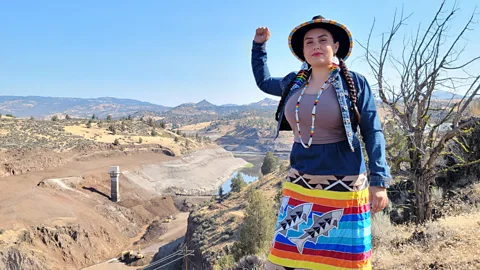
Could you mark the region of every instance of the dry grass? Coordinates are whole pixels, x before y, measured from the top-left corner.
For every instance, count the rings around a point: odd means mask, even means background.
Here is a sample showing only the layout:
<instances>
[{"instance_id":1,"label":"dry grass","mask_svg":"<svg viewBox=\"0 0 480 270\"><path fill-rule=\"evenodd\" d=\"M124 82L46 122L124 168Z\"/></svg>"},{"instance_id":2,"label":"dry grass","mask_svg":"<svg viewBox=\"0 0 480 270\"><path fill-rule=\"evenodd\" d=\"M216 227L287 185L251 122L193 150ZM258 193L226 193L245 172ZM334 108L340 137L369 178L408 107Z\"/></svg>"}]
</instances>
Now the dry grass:
<instances>
[{"instance_id":1,"label":"dry grass","mask_svg":"<svg viewBox=\"0 0 480 270\"><path fill-rule=\"evenodd\" d=\"M97 151L102 155L109 151L130 151L137 152L159 147L168 149L178 156L188 153L190 150L208 145L210 141L198 140L187 137L179 136L170 131L159 127L155 128L156 136L152 136L153 128L143 121L132 120L106 121L93 121L90 128L87 128L88 119L57 120L59 121L22 119L12 118L1 118L0 123L0 159L2 163L0 167L0 177L16 174L20 174L30 171L58 166L83 154L94 155ZM116 135L109 131L110 127L115 127Z\"/></svg>"},{"instance_id":2,"label":"dry grass","mask_svg":"<svg viewBox=\"0 0 480 270\"><path fill-rule=\"evenodd\" d=\"M198 131L210 125L211 122L201 122L203 123L199 123L190 125L183 126L180 128L178 128L182 131Z\"/></svg>"},{"instance_id":3,"label":"dry grass","mask_svg":"<svg viewBox=\"0 0 480 270\"><path fill-rule=\"evenodd\" d=\"M199 246L206 252L218 252L228 245L232 245L235 240L240 226L243 220L247 195L250 189L260 189L268 200L273 200L276 193L274 187L279 179L279 175L269 175L250 184L239 193L231 193L229 197L221 203L215 202L209 202L202 206L194 212L193 216L199 218L199 224L201 224L206 220L214 218L216 225L211 227L195 231L196 237L202 240L195 244Z\"/></svg>"},{"instance_id":4,"label":"dry grass","mask_svg":"<svg viewBox=\"0 0 480 270\"><path fill-rule=\"evenodd\" d=\"M130 145L132 144L136 145L147 144L159 144L169 148L177 154L180 154L183 146L179 143L175 143L174 140L175 136L179 136L169 131L159 129L156 131L160 134L156 136L143 135L139 135L130 133L125 133L113 135L112 133L104 128L99 128L95 126L88 128L84 125L76 125L72 126L65 126L64 128L66 133L70 133L73 135L81 136L86 139L91 140L102 143L113 143L117 139L120 144ZM190 146L196 146L196 142L188 138L182 138L182 140L189 140ZM142 143L139 143L139 138L142 138Z\"/></svg>"},{"instance_id":5,"label":"dry grass","mask_svg":"<svg viewBox=\"0 0 480 270\"><path fill-rule=\"evenodd\" d=\"M373 263L374 269L469 269L480 269L480 235L478 231L480 228L480 209L472 209L471 213L466 213L461 215L448 217L419 226L412 225L408 226L395 226L391 225L387 217L383 215L378 215L372 221L372 231L374 244L373 257Z\"/></svg>"},{"instance_id":6,"label":"dry grass","mask_svg":"<svg viewBox=\"0 0 480 270\"><path fill-rule=\"evenodd\" d=\"M33 148L37 148L39 147L59 152L78 146L86 145L90 145L93 143L80 137L71 136L64 132L63 126L68 122L64 121L59 121L55 122L49 121L44 121L30 120L11 118L2 118L0 121L0 148L8 149ZM80 123L76 121L70 121L69 124Z\"/></svg>"}]
</instances>

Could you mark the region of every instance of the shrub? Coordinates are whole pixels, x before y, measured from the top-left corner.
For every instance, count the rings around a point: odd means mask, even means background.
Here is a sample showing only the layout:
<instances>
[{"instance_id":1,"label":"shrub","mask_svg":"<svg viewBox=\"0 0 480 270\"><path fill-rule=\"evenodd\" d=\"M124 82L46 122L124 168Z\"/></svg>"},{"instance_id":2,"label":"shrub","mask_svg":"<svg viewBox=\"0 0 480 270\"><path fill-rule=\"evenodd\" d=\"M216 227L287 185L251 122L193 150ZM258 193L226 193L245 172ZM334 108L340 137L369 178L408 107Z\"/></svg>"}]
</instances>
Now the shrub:
<instances>
[{"instance_id":1,"label":"shrub","mask_svg":"<svg viewBox=\"0 0 480 270\"><path fill-rule=\"evenodd\" d=\"M254 255L267 252L273 237L274 226L276 221L275 218L274 211L272 211L272 203L264 197L261 191L257 190L252 190L248 195L248 204L246 208L244 221L240 230L240 236L239 241L235 243L235 250L234 255L237 260L246 255Z\"/></svg>"},{"instance_id":2,"label":"shrub","mask_svg":"<svg viewBox=\"0 0 480 270\"><path fill-rule=\"evenodd\" d=\"M219 189L218 193L220 201L221 199L222 201L222 199L224 195L224 191L222 186L220 186Z\"/></svg>"},{"instance_id":3,"label":"shrub","mask_svg":"<svg viewBox=\"0 0 480 270\"><path fill-rule=\"evenodd\" d=\"M218 259L218 264L219 268L217 268L223 270L226 269L231 269L234 267L235 261L232 255L224 255L226 256L221 256L219 260Z\"/></svg>"},{"instance_id":4,"label":"shrub","mask_svg":"<svg viewBox=\"0 0 480 270\"><path fill-rule=\"evenodd\" d=\"M112 132L113 135L116 135L117 131L116 133L116 129L114 125L113 124L109 126L108 130Z\"/></svg>"},{"instance_id":5,"label":"shrub","mask_svg":"<svg viewBox=\"0 0 480 270\"><path fill-rule=\"evenodd\" d=\"M231 184L230 189L231 187L231 192L239 192L248 185L246 183L244 180L242 175L238 172L237 171L237 175L231 180Z\"/></svg>"},{"instance_id":6,"label":"shrub","mask_svg":"<svg viewBox=\"0 0 480 270\"><path fill-rule=\"evenodd\" d=\"M267 152L267 153L264 159L261 169L262 174L265 175L270 173L274 171L278 168L280 162L279 161L278 157L274 156L272 152Z\"/></svg>"},{"instance_id":7,"label":"shrub","mask_svg":"<svg viewBox=\"0 0 480 270\"><path fill-rule=\"evenodd\" d=\"M150 127L154 128L155 126L155 122L153 118L149 118L147 123Z\"/></svg>"},{"instance_id":8,"label":"shrub","mask_svg":"<svg viewBox=\"0 0 480 270\"><path fill-rule=\"evenodd\" d=\"M275 202L278 203L279 203L282 197L282 189L279 189L274 199Z\"/></svg>"},{"instance_id":9,"label":"shrub","mask_svg":"<svg viewBox=\"0 0 480 270\"><path fill-rule=\"evenodd\" d=\"M226 228L225 231L226 234L230 235L230 236L234 234L234 230L231 228ZM235 218L234 216L233 218Z\"/></svg>"},{"instance_id":10,"label":"shrub","mask_svg":"<svg viewBox=\"0 0 480 270\"><path fill-rule=\"evenodd\" d=\"M376 246L390 246L391 241L395 238L396 233L394 225L391 224L389 215L382 211L375 214L372 219L371 223L372 245L374 242Z\"/></svg>"},{"instance_id":11,"label":"shrub","mask_svg":"<svg viewBox=\"0 0 480 270\"><path fill-rule=\"evenodd\" d=\"M245 269L258 270L264 269L264 264L265 266L266 259L262 257L252 255L249 255L242 257L236 264L234 268L236 270L241 270Z\"/></svg>"}]
</instances>

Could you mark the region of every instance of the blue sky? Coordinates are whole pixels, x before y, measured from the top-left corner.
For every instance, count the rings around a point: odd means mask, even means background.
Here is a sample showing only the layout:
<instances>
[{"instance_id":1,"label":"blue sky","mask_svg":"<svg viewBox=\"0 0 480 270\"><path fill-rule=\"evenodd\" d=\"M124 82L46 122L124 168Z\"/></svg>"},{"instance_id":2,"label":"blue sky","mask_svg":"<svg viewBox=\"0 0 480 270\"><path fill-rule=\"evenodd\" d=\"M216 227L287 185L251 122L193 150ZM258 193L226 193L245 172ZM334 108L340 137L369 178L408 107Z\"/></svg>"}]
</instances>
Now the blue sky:
<instances>
[{"instance_id":1,"label":"blue sky","mask_svg":"<svg viewBox=\"0 0 480 270\"><path fill-rule=\"evenodd\" d=\"M404 29L406 33L414 31L420 22L427 24L441 2L437 0L373 1L328 1L335 4L329 4L325 1L192 1L153 1L99 0L69 1L12 1L0 0L0 95L27 95L73 97L112 97L136 99L169 106L206 99L217 105L229 103L245 104L269 97L256 87L250 65L250 49L256 26L268 26L273 34L267 45L269 58L268 65L273 76L283 76L291 71L298 70L300 64L288 49L287 38L292 28L318 14L346 24L356 40L365 41L374 18L376 19L375 40L377 45L380 33L388 30L396 8L404 7L404 12L413 15ZM369 70L362 58L364 51L357 43L347 64L351 69L362 73L370 78ZM476 0L458 0L460 10L454 21L453 31L465 23L476 5ZM473 49L480 47L480 23L465 35L469 42L466 55L474 55Z\"/></svg>"}]
</instances>

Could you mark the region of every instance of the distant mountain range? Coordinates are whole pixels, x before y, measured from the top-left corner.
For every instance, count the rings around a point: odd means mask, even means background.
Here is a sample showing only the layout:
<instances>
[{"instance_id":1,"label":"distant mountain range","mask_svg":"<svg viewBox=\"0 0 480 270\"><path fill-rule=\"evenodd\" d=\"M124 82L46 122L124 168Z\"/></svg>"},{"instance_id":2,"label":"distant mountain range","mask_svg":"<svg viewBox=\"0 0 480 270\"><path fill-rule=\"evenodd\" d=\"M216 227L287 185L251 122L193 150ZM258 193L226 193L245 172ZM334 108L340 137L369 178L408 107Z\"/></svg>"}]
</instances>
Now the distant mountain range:
<instances>
[{"instance_id":1,"label":"distant mountain range","mask_svg":"<svg viewBox=\"0 0 480 270\"><path fill-rule=\"evenodd\" d=\"M17 117L28 117L32 116L37 118L48 117L55 114L69 115L73 117L89 117L93 114L99 117L105 117L110 114L114 117L119 117L134 113L140 110L144 110L162 112L169 109L168 107L140 101L128 99L121 99L108 97L84 99L80 98L43 97L37 96L29 96L25 97L15 96L0 96L0 113L5 114L11 114Z\"/></svg>"},{"instance_id":2,"label":"distant mountain range","mask_svg":"<svg viewBox=\"0 0 480 270\"><path fill-rule=\"evenodd\" d=\"M187 122L196 123L203 121L211 121L250 110L261 110L274 111L277 107L279 101L268 98L266 98L257 102L244 105L229 104L221 105L216 105L204 100L197 103L185 103L175 107L171 107L129 99L123 99L107 97L97 98L72 98L52 97L30 96L0 96L0 114L11 114L17 117L22 117L49 118L54 115L62 116L67 114L73 117L84 118L91 117L93 113L100 118L104 118L111 114L113 118L119 118L131 115L137 118L142 117L148 117L165 118L169 122L178 124ZM443 91L435 91L433 95L433 99L437 100L446 100L462 98L461 95L451 93ZM195 115L194 119L187 119Z\"/></svg>"},{"instance_id":3,"label":"distant mountain range","mask_svg":"<svg viewBox=\"0 0 480 270\"><path fill-rule=\"evenodd\" d=\"M272 109L277 106L278 101L267 98L257 102L245 105L228 104L224 105L215 105L205 100L195 103L185 103L175 107L171 107L160 105L129 99L121 99L108 97L96 98L72 98L29 96L0 96L0 114L11 114L17 117L23 117L48 118L54 115L69 115L73 117L85 118L90 117L94 114L100 118L104 118L110 114L114 118L118 118L130 115L137 116L159 116L164 117L181 116L204 115L224 115L248 109Z\"/></svg>"},{"instance_id":4,"label":"distant mountain range","mask_svg":"<svg viewBox=\"0 0 480 270\"><path fill-rule=\"evenodd\" d=\"M84 118L91 117L93 113L100 118L104 118L111 114L113 118L119 118L131 115L135 117L151 117L166 118L176 123L175 119L182 120L177 122L183 122L187 116L197 116L196 122L202 120L209 121L219 119L220 117L248 110L275 110L279 101L268 98L252 103L244 105L231 104L217 105L211 103L204 99L197 103L190 102L179 105L175 107L171 107L130 99L122 99L109 97L93 98L73 98L53 97L31 96L0 96L0 114L11 114L17 117L22 117L49 118L54 115L64 115L68 114L72 117ZM463 98L461 95L439 90L434 92L433 99L437 101Z\"/></svg>"},{"instance_id":5,"label":"distant mountain range","mask_svg":"<svg viewBox=\"0 0 480 270\"><path fill-rule=\"evenodd\" d=\"M444 100L459 99L463 98L463 95L461 95L445 91L439 90L433 92L432 97L433 98L437 100Z\"/></svg>"},{"instance_id":6,"label":"distant mountain range","mask_svg":"<svg viewBox=\"0 0 480 270\"><path fill-rule=\"evenodd\" d=\"M459 99L463 98L463 95L453 93L441 90L437 90L433 92L432 96L432 100L435 101L449 101L453 99ZM377 97L376 100L377 103L382 103L382 102L381 98Z\"/></svg>"},{"instance_id":7,"label":"distant mountain range","mask_svg":"<svg viewBox=\"0 0 480 270\"><path fill-rule=\"evenodd\" d=\"M253 115L259 115L259 111L262 111L268 115L274 115L274 111L278 105L278 101L267 98L257 102L244 105L229 104L223 105L215 105L205 100L203 100L197 103L185 103L165 111L158 113L158 117L165 118L165 122L180 126L224 119L236 119L239 117L246 117L242 113L250 112ZM144 117L147 115L139 114Z\"/></svg>"}]
</instances>

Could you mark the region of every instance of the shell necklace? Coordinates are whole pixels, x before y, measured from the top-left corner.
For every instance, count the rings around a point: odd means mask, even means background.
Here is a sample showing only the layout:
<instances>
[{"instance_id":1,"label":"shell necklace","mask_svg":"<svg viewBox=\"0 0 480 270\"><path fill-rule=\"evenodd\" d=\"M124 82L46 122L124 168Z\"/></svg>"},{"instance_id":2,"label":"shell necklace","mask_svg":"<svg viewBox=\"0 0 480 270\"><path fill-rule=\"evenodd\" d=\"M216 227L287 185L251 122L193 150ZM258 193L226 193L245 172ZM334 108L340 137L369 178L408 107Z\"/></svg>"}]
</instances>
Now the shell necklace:
<instances>
[{"instance_id":1,"label":"shell necklace","mask_svg":"<svg viewBox=\"0 0 480 270\"><path fill-rule=\"evenodd\" d=\"M301 92L298 98L295 109L296 125L297 125L298 135L300 139L300 141L304 148L310 148L311 145L313 140L313 136L315 131L315 123L316 107L318 103L320 97L326 87L334 81L334 75L333 77L334 72L338 69L338 65L332 65L328 78L323 85L318 93L316 98L314 104L312 111L312 123L310 133L310 137L307 145L304 144L302 137L300 129L299 118L298 114L300 101L302 98L307 87L311 77L309 79L306 83Z\"/></svg>"}]
</instances>

